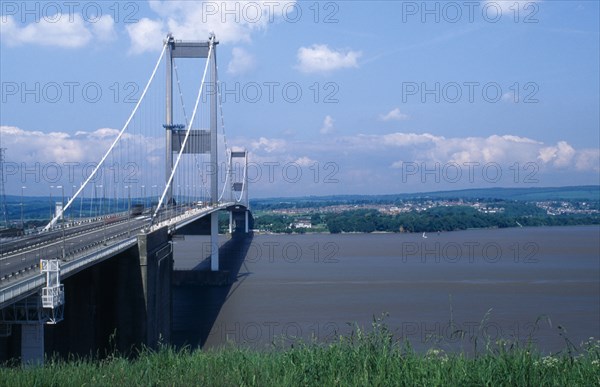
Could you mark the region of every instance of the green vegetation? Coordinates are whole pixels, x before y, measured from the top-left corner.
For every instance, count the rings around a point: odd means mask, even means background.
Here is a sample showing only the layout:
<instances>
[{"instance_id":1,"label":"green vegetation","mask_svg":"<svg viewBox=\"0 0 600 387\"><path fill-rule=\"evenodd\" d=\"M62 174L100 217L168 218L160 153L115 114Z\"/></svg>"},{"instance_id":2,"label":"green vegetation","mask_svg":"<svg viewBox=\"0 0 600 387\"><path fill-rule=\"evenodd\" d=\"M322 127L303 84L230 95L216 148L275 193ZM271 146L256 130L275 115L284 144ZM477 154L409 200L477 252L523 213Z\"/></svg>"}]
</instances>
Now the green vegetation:
<instances>
[{"instance_id":1,"label":"green vegetation","mask_svg":"<svg viewBox=\"0 0 600 387\"><path fill-rule=\"evenodd\" d=\"M294 233L298 233L303 234L309 232L328 232L329 230L325 222L326 215L317 213L309 214L303 214L287 215L270 213L270 212L261 211L255 215L255 220L254 225L255 229L277 233L285 233L289 234ZM298 219L305 219L310 220L311 228L301 227L297 227L295 224Z\"/></svg>"},{"instance_id":2,"label":"green vegetation","mask_svg":"<svg viewBox=\"0 0 600 387\"><path fill-rule=\"evenodd\" d=\"M234 347L211 351L173 350L167 346L155 351L143 350L134 361L115 354L103 360L49 360L44 367L0 367L0 385L13 387L43 385L55 386L72 385L171 385L176 386L199 385L222 386L242 385L259 386L296 386L371 385L444 386L448 385L465 386L479 385L496 386L583 386L600 385L600 341L589 341L579 350L569 347L565 352L545 357L530 347L501 341L486 344L484 352L473 356L456 353L447 353L440 349L431 349L425 354L416 354L408 344L395 341L385 325L376 320L370 333L357 329L351 336L341 337L329 344L307 343L299 342L284 349L271 351L259 351Z\"/></svg>"},{"instance_id":3,"label":"green vegetation","mask_svg":"<svg viewBox=\"0 0 600 387\"><path fill-rule=\"evenodd\" d=\"M430 232L464 230L470 228L496 228L515 227L517 223L526 226L548 226L594 224L600 224L600 215L569 215L547 216L541 209L530 205L513 203L505 207L505 211L501 213L483 213L471 207L462 206L442 207L434 207L422 212L414 211L392 215L384 214L377 210L369 209L326 214L326 223L330 233L351 232L360 232L365 233L376 232Z\"/></svg>"},{"instance_id":4,"label":"green vegetation","mask_svg":"<svg viewBox=\"0 0 600 387\"><path fill-rule=\"evenodd\" d=\"M476 189L408 194L384 195L341 195L335 196L261 199L253 200L251 206L255 214L257 229L277 233L329 232L333 233L348 232L429 232L462 230L470 228L498 228L522 226L555 226L600 224L600 186L577 186L570 187ZM311 229L294 228L297 219L311 217Z\"/></svg>"},{"instance_id":5,"label":"green vegetation","mask_svg":"<svg viewBox=\"0 0 600 387\"><path fill-rule=\"evenodd\" d=\"M256 214L255 228L259 230L280 233L331 232L331 233L352 232L368 233L375 232L430 232L463 230L471 228L500 228L524 226L555 226L600 224L600 214L589 214L567 213L555 215L548 215L545 210L532 203L516 201L503 201L499 200L487 203L490 208L500 208L502 211L486 212L470 206L434 206L425 210L413 210L396 214L388 214L375 209L360 209L335 212L314 213L310 216L302 213L291 215L276 214L264 211ZM295 228L294 224L298 218L307 218L310 217L312 229Z\"/></svg>"},{"instance_id":6,"label":"green vegetation","mask_svg":"<svg viewBox=\"0 0 600 387\"><path fill-rule=\"evenodd\" d=\"M293 218L289 216L284 215L270 214L265 214L260 216L255 216L255 221L254 225L256 229L263 230L268 230L272 232L279 233L291 233L292 231L289 226L293 220Z\"/></svg>"}]
</instances>

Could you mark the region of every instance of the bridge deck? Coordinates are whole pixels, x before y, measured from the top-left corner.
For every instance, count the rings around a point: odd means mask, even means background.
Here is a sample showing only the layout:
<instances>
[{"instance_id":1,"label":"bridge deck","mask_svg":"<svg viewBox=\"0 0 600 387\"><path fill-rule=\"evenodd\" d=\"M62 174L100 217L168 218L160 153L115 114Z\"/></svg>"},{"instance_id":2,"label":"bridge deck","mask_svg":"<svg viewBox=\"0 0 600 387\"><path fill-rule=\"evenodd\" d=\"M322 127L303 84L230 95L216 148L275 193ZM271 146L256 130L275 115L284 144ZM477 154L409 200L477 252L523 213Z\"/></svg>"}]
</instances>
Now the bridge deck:
<instances>
[{"instance_id":1,"label":"bridge deck","mask_svg":"<svg viewBox=\"0 0 600 387\"><path fill-rule=\"evenodd\" d=\"M78 232L70 233L63 238L61 232L48 239L43 233L39 235L40 240L36 243L28 242L26 246L8 253L0 258L0 264L3 270L10 267L0 279L0 309L35 293L45 285L45 276L38 271L40 259L62 259L64 250L64 259L61 268L61 277L66 278L82 270L123 252L137 244L137 233L141 231L153 231L162 227L168 227L170 233L216 211L224 210L235 203L228 202L206 207L188 207L175 209L166 212L160 216L160 220L150 227L150 216L144 216L127 219L107 225L104 219L98 220L96 226L84 228Z\"/></svg>"}]
</instances>

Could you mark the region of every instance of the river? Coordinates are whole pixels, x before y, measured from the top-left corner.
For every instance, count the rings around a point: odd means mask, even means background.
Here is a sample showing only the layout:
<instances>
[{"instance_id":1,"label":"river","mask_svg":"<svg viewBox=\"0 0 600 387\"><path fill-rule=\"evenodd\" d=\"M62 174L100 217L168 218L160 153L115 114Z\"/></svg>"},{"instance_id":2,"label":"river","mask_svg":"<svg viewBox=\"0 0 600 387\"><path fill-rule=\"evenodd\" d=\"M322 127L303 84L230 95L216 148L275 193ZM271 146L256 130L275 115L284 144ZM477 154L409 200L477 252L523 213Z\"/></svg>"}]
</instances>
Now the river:
<instances>
[{"instance_id":1,"label":"river","mask_svg":"<svg viewBox=\"0 0 600 387\"><path fill-rule=\"evenodd\" d=\"M273 342L288 344L298 337L323 341L333 340L338 334L349 334L356 325L369 329L374 318L385 316L384 322L397 338L408 340L417 351L435 347L472 352L487 342L494 343L499 339L531 341L543 352L555 352L565 348L567 340L577 345L591 337L600 338L600 227L596 226L486 229L424 234L349 234L255 235L249 244L229 248L229 258L222 257L222 265L237 273L237 279L231 287L176 288L173 297L173 340L175 344L214 348L229 343L269 349ZM203 236L186 236L184 240L177 240L174 247L176 268L187 269L198 265L207 255L208 238ZM221 235L221 243L227 245L228 239Z\"/></svg>"}]
</instances>

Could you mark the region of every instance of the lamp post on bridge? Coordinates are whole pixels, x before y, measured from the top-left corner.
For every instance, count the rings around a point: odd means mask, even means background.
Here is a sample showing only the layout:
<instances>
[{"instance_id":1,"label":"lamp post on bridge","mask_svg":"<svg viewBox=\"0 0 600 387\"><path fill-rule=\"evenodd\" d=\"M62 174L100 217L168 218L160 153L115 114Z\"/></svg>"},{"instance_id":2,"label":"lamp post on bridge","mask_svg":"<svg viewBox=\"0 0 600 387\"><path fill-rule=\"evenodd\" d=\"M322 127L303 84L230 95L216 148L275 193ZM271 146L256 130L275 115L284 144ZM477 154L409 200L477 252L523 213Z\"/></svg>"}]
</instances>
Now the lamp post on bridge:
<instances>
[{"instance_id":1,"label":"lamp post on bridge","mask_svg":"<svg viewBox=\"0 0 600 387\"><path fill-rule=\"evenodd\" d=\"M65 220L64 211L64 188L61 184L60 186L56 186L57 190L59 187L61 190L61 200L60 215L62 234L62 260L64 261L66 260L65 245L65 227L64 218Z\"/></svg>"},{"instance_id":2,"label":"lamp post on bridge","mask_svg":"<svg viewBox=\"0 0 600 387\"><path fill-rule=\"evenodd\" d=\"M95 216L96 211L94 205L94 203L96 195L96 185L94 181L93 186L93 188L91 196L92 196L90 202L88 217L90 218L94 218Z\"/></svg>"},{"instance_id":3,"label":"lamp post on bridge","mask_svg":"<svg viewBox=\"0 0 600 387\"><path fill-rule=\"evenodd\" d=\"M74 225L76 221L77 216L74 211L72 211L71 224ZM75 192L77 187L76 185L72 185L72 189L71 198L74 199L75 197ZM81 218L81 210L80 213L79 217ZM80 203L82 199L80 196Z\"/></svg>"},{"instance_id":4,"label":"lamp post on bridge","mask_svg":"<svg viewBox=\"0 0 600 387\"><path fill-rule=\"evenodd\" d=\"M28 187L22 186L21 189L21 202L20 206L21 220L21 228L24 234L25 229L24 228L24 214L23 216L24 208L23 210L24 202L24 197L23 190Z\"/></svg>"},{"instance_id":5,"label":"lamp post on bridge","mask_svg":"<svg viewBox=\"0 0 600 387\"><path fill-rule=\"evenodd\" d=\"M52 185L50 185L50 189L49 193L50 193L49 201L50 209L50 219L52 220L54 216L55 215L53 215L55 211L53 208L52 195L52 191L55 187Z\"/></svg>"},{"instance_id":6,"label":"lamp post on bridge","mask_svg":"<svg viewBox=\"0 0 600 387\"><path fill-rule=\"evenodd\" d=\"M104 204L105 204L104 202L106 199L106 189L105 185L101 185L100 187L102 188L102 195L100 199L101 206L100 208L100 212L103 218L104 218L105 213Z\"/></svg>"},{"instance_id":7,"label":"lamp post on bridge","mask_svg":"<svg viewBox=\"0 0 600 387\"><path fill-rule=\"evenodd\" d=\"M127 220L128 226L128 237L130 236L131 226L130 228L132 214L131 213L131 191L130 186L124 186L125 190L126 188L128 192L128 212L127 210L128 216L128 222Z\"/></svg>"},{"instance_id":8,"label":"lamp post on bridge","mask_svg":"<svg viewBox=\"0 0 600 387\"><path fill-rule=\"evenodd\" d=\"M156 189L157 204L157 206L160 199L159 191L158 189L158 185L154 184L156 185L152 185L151 196L153 195L154 189L155 187ZM151 210L153 211L152 207L153 205L152 201L153 199L151 197L150 207L151 205Z\"/></svg>"},{"instance_id":9,"label":"lamp post on bridge","mask_svg":"<svg viewBox=\"0 0 600 387\"><path fill-rule=\"evenodd\" d=\"M175 214L175 216L178 216L179 214L182 203L181 194L181 185L177 185L177 206Z\"/></svg>"},{"instance_id":10,"label":"lamp post on bridge","mask_svg":"<svg viewBox=\"0 0 600 387\"><path fill-rule=\"evenodd\" d=\"M143 200L144 209L146 206L145 189L145 185L141 185L140 188L140 199Z\"/></svg>"},{"instance_id":11,"label":"lamp post on bridge","mask_svg":"<svg viewBox=\"0 0 600 387\"><path fill-rule=\"evenodd\" d=\"M80 198L80 208L79 215L80 221L82 217L83 219L83 212L84 194L82 191L82 194ZM82 184L84 183L80 183L80 186L84 185Z\"/></svg>"},{"instance_id":12,"label":"lamp post on bridge","mask_svg":"<svg viewBox=\"0 0 600 387\"><path fill-rule=\"evenodd\" d=\"M101 219L102 217L102 209L103 211L102 204L102 199L100 196L100 204L98 204L96 205L97 211L97 217L98 215ZM99 188L103 189L103 185L94 185L94 194L95 198L93 199L98 199L98 195L96 189Z\"/></svg>"},{"instance_id":13,"label":"lamp post on bridge","mask_svg":"<svg viewBox=\"0 0 600 387\"><path fill-rule=\"evenodd\" d=\"M100 209L99 213L101 222L102 222L103 236L103 244L106 245L106 223L103 214L103 208L102 203L103 205L103 199L105 195L104 185L97 185L99 186L95 186L95 188L102 188L102 196L100 199Z\"/></svg>"},{"instance_id":14,"label":"lamp post on bridge","mask_svg":"<svg viewBox=\"0 0 600 387\"><path fill-rule=\"evenodd\" d=\"M75 192L76 186L74 185L72 185L72 189L71 196L72 200L75 196ZM71 224L74 225L76 216L77 215L73 214L70 221Z\"/></svg>"}]
</instances>

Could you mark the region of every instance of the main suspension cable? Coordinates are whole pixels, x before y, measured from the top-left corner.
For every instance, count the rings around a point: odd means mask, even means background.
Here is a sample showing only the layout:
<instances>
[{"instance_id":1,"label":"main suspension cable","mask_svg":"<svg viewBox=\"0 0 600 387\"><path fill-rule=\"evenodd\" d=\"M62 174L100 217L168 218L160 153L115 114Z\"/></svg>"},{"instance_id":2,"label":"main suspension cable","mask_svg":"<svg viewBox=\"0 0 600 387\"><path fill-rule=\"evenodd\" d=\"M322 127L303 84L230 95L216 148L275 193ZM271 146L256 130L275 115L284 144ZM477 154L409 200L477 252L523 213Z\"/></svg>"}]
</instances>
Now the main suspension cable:
<instances>
[{"instance_id":1,"label":"main suspension cable","mask_svg":"<svg viewBox=\"0 0 600 387\"><path fill-rule=\"evenodd\" d=\"M44 228L42 231L47 231L62 217L64 212L69 208L75 199L87 185L95 176L98 170L103 167L103 164L126 130L142 102L152 82L164 55L168 44L168 40L165 40L160 56L147 83L141 96L128 119L116 138L115 139L108 150L104 155L101 160L75 194L59 212L51 220Z\"/></svg>"}]
</instances>

